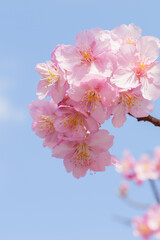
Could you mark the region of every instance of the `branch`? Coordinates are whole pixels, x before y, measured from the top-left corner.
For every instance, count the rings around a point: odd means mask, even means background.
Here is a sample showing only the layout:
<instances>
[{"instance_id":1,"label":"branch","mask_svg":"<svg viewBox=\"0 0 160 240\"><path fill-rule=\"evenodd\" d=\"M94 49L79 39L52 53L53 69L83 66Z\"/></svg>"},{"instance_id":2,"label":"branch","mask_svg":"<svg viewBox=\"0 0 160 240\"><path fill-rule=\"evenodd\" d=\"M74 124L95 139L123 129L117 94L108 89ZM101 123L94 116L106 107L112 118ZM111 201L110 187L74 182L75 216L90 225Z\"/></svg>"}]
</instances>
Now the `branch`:
<instances>
[{"instance_id":1,"label":"branch","mask_svg":"<svg viewBox=\"0 0 160 240\"><path fill-rule=\"evenodd\" d=\"M149 180L150 184L151 187L156 200L159 205L160 202L160 197L155 183L154 180Z\"/></svg>"},{"instance_id":2,"label":"branch","mask_svg":"<svg viewBox=\"0 0 160 240\"><path fill-rule=\"evenodd\" d=\"M135 117L129 113L128 112L129 115L137 119L137 121L145 121L149 122L158 127L160 127L160 119L156 119L158 118L153 117L150 115L149 115L146 117L141 117L137 118Z\"/></svg>"},{"instance_id":3,"label":"branch","mask_svg":"<svg viewBox=\"0 0 160 240\"><path fill-rule=\"evenodd\" d=\"M113 220L124 224L128 226L130 226L132 222L132 220L127 218L123 216L117 215L116 214L113 218Z\"/></svg>"},{"instance_id":4,"label":"branch","mask_svg":"<svg viewBox=\"0 0 160 240\"><path fill-rule=\"evenodd\" d=\"M132 207L139 209L145 209L149 207L151 205L146 203L141 203L136 201L132 199L127 196L128 197L123 198L123 199L126 203Z\"/></svg>"}]
</instances>

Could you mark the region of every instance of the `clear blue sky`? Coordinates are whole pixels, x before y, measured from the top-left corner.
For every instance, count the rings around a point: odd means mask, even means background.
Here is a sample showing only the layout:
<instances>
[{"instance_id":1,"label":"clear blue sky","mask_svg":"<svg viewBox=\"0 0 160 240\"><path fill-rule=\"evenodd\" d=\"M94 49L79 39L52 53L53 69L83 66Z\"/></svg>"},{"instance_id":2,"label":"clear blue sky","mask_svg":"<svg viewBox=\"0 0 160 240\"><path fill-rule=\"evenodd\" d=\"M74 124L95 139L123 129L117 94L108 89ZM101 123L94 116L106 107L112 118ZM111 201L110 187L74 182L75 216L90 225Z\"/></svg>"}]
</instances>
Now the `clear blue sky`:
<instances>
[{"instance_id":1,"label":"clear blue sky","mask_svg":"<svg viewBox=\"0 0 160 240\"><path fill-rule=\"evenodd\" d=\"M0 240L123 240L134 240L131 228L115 221L113 216L118 215L130 218L138 214L143 214L143 211L137 211L125 205L116 194L121 178L112 167L107 168L106 172L89 175L77 181L71 174L66 173L62 160L52 158L50 150L42 147L42 141L31 130L31 121L26 105L36 98L36 89L39 77L35 70L35 65L40 62L44 62L50 58L50 54L57 44L73 44L77 33L81 30L97 27L110 30L119 25L133 23L141 27L144 35L153 35L160 38L160 0L137 0L131 1L119 0L59 0L11 1L6 0L0 2L0 148ZM105 126L115 138L111 152L120 158L124 149L129 148L137 158L143 152L150 153L155 146L160 145L160 129L154 127L148 123L139 123L129 117L127 123L120 129L116 129L111 126L110 121L106 122ZM133 198L146 202L154 202L147 182L143 187L137 188L133 185L131 189L131 194ZM154 116L160 117L160 99L155 104Z\"/></svg>"}]
</instances>

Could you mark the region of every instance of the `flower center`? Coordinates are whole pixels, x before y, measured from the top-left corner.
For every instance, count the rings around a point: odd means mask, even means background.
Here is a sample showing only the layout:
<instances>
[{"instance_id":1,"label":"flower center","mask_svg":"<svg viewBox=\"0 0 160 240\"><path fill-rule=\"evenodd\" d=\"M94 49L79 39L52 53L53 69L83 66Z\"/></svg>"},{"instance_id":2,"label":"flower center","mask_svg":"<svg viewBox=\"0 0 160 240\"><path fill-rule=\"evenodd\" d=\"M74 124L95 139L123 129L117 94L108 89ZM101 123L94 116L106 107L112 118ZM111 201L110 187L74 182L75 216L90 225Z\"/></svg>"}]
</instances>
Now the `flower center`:
<instances>
[{"instance_id":1,"label":"flower center","mask_svg":"<svg viewBox=\"0 0 160 240\"><path fill-rule=\"evenodd\" d=\"M58 81L60 77L56 69L52 68L51 70L48 66L48 71L46 71L43 78L39 80L41 81L45 81L46 83L45 89L46 88L47 88L53 85Z\"/></svg>"},{"instance_id":2,"label":"flower center","mask_svg":"<svg viewBox=\"0 0 160 240\"><path fill-rule=\"evenodd\" d=\"M46 136L54 132L55 130L54 125L53 127L54 120L55 122L55 117L53 116L50 117L45 115L41 115L40 118L42 119L38 121L38 125L39 131L41 131L46 132Z\"/></svg>"},{"instance_id":3,"label":"flower center","mask_svg":"<svg viewBox=\"0 0 160 240\"><path fill-rule=\"evenodd\" d=\"M74 131L78 132L79 127L77 126L81 125L82 127L83 123L83 119L81 115L79 114L73 114L70 116L68 116L62 119L62 122L61 120L60 125L62 125L62 123L65 128L69 128L70 131L76 130ZM84 128L81 129L84 131Z\"/></svg>"},{"instance_id":4,"label":"flower center","mask_svg":"<svg viewBox=\"0 0 160 240\"><path fill-rule=\"evenodd\" d=\"M75 54L80 55L81 59L80 61L83 65L84 62L85 66L87 64L91 64L91 63L94 59L93 54L91 48L91 47L90 45L87 49L86 44L85 46L83 45L79 48L81 49L77 49L77 53ZM81 44L83 44L82 42Z\"/></svg>"},{"instance_id":5,"label":"flower center","mask_svg":"<svg viewBox=\"0 0 160 240\"><path fill-rule=\"evenodd\" d=\"M73 161L75 167L88 167L90 166L92 162L90 153L89 148L86 143L81 143L79 144L78 144L76 149L74 153L72 161Z\"/></svg>"},{"instance_id":6,"label":"flower center","mask_svg":"<svg viewBox=\"0 0 160 240\"><path fill-rule=\"evenodd\" d=\"M128 44L137 45L135 43L136 41L131 37L127 37L129 38L125 39L126 44Z\"/></svg>"},{"instance_id":7,"label":"flower center","mask_svg":"<svg viewBox=\"0 0 160 240\"><path fill-rule=\"evenodd\" d=\"M126 93L121 93L121 94L119 102L123 102L123 104L127 105L129 107L133 107L137 105L138 104L139 104L138 100L139 96L134 94ZM139 106L141 106L140 104Z\"/></svg>"},{"instance_id":8,"label":"flower center","mask_svg":"<svg viewBox=\"0 0 160 240\"><path fill-rule=\"evenodd\" d=\"M80 105L84 105L85 109L84 107L84 111L88 111L89 110L90 112L91 108L93 112L95 110L94 107L97 106L98 108L99 104L99 103L101 99L101 98L97 92L96 90L90 90L86 91L86 92L83 99L81 101Z\"/></svg>"},{"instance_id":9,"label":"flower center","mask_svg":"<svg viewBox=\"0 0 160 240\"><path fill-rule=\"evenodd\" d=\"M139 80L140 78L141 77L146 76L148 70L150 66L150 65L147 64L143 61L138 61L134 63L137 65L135 66L137 67L133 68L133 70L136 74L138 78Z\"/></svg>"},{"instance_id":10,"label":"flower center","mask_svg":"<svg viewBox=\"0 0 160 240\"><path fill-rule=\"evenodd\" d=\"M97 100L99 102L101 98L97 92L96 90L89 90L85 93L84 100L83 101L87 103L88 105L88 103L91 104L96 102Z\"/></svg>"},{"instance_id":11,"label":"flower center","mask_svg":"<svg viewBox=\"0 0 160 240\"><path fill-rule=\"evenodd\" d=\"M142 235L146 235L150 234L150 230L146 225L142 224L141 223L138 227L138 229Z\"/></svg>"}]
</instances>

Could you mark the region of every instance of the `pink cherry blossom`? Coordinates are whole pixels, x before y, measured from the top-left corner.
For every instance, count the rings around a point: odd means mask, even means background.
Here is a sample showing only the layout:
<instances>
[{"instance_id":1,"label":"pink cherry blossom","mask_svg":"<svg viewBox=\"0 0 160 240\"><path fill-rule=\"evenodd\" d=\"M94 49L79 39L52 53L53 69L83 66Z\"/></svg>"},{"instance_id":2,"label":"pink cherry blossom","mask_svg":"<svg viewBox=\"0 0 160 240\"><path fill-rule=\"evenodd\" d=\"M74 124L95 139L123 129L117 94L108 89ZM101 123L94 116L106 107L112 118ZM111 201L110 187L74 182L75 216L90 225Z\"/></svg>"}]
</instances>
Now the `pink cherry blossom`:
<instances>
[{"instance_id":1,"label":"pink cherry blossom","mask_svg":"<svg viewBox=\"0 0 160 240\"><path fill-rule=\"evenodd\" d=\"M63 98L65 94L67 86L65 72L63 72L57 65L50 61L49 61L46 63L37 64L36 67L36 71L43 76L39 83L37 89L37 94L39 97L39 99L42 99L48 96L52 96L52 98L56 103L60 102Z\"/></svg>"},{"instance_id":2,"label":"pink cherry blossom","mask_svg":"<svg viewBox=\"0 0 160 240\"><path fill-rule=\"evenodd\" d=\"M75 44L77 46L68 45L64 45L58 46L52 55L52 58L56 59L61 68L66 69L69 73L67 77L70 83L74 82L72 81L80 80L88 73L92 70L92 73L105 73L106 77L110 77L112 73L113 69L112 61L115 61L115 56L111 53L110 48L109 39L105 39L105 45L103 40L103 42L96 38L95 35L91 29L91 31L87 30L83 31L85 32L79 32L76 39Z\"/></svg>"},{"instance_id":3,"label":"pink cherry blossom","mask_svg":"<svg viewBox=\"0 0 160 240\"><path fill-rule=\"evenodd\" d=\"M159 46L154 38L150 37L143 37L137 41L136 46L132 45L125 45L121 47L117 57L119 65L111 81L119 87L122 88L134 88L140 85L143 97L149 100L156 100L160 95L160 62L155 62L159 55Z\"/></svg>"},{"instance_id":4,"label":"pink cherry blossom","mask_svg":"<svg viewBox=\"0 0 160 240\"><path fill-rule=\"evenodd\" d=\"M154 171L153 163L149 155L145 154L144 153L136 164L134 169L136 174L135 179L135 180L137 183L141 183L143 181L150 179L155 179L157 178L157 174L155 170Z\"/></svg>"},{"instance_id":5,"label":"pink cherry blossom","mask_svg":"<svg viewBox=\"0 0 160 240\"><path fill-rule=\"evenodd\" d=\"M106 118L107 107L111 106L114 102L116 102L118 96L118 92L117 88L114 88L108 81L107 83L107 79L100 75L92 74L88 75L86 75L82 80L79 85L71 85L70 89L68 90L68 94L70 98L79 104L84 111L89 112L94 119L100 123L103 123Z\"/></svg>"},{"instance_id":6,"label":"pink cherry blossom","mask_svg":"<svg viewBox=\"0 0 160 240\"><path fill-rule=\"evenodd\" d=\"M154 168L157 174L157 178L160 178L160 146L157 146L154 150L154 156L153 160Z\"/></svg>"},{"instance_id":7,"label":"pink cherry blossom","mask_svg":"<svg viewBox=\"0 0 160 240\"><path fill-rule=\"evenodd\" d=\"M136 163L132 155L127 153L120 163L115 156L109 154L108 149L112 146L113 138L106 130L99 130L102 124L112 116L112 122L115 127L122 127L126 119L128 113L136 118L143 117L147 117L153 109L153 104L150 100L156 100L160 95L160 61L157 61L159 55L160 41L157 37L149 36L141 37L141 29L133 24L125 25L124 24L110 31L96 28L78 33L75 42L75 46L69 45L59 45L52 51L51 60L44 63L37 64L36 69L38 73L42 76L37 88L37 94L40 100L34 101L29 105L30 113L33 119L32 129L40 137L44 139L43 145L51 148L53 152L53 156L63 158L67 172L73 172L73 175L77 178L84 176L88 170L93 171L104 171L107 165L115 165L118 170L126 179L132 179L138 183L148 179L160 178L160 151L156 150L154 154L153 161L143 157ZM41 100L47 97L47 101Z\"/></svg>"},{"instance_id":8,"label":"pink cherry blossom","mask_svg":"<svg viewBox=\"0 0 160 240\"><path fill-rule=\"evenodd\" d=\"M134 178L135 174L134 169L134 167L136 163L134 158L130 152L126 150L127 151L124 151L122 160L119 163L119 165L117 165L116 170L121 173L122 173L125 178L130 179Z\"/></svg>"},{"instance_id":9,"label":"pink cherry blossom","mask_svg":"<svg viewBox=\"0 0 160 240\"><path fill-rule=\"evenodd\" d=\"M153 232L148 225L148 216L146 215L142 217L135 217L132 222L132 224L134 228L134 234L135 236L139 236L146 240L147 240L152 236Z\"/></svg>"},{"instance_id":10,"label":"pink cherry blossom","mask_svg":"<svg viewBox=\"0 0 160 240\"><path fill-rule=\"evenodd\" d=\"M129 185L128 182L122 182L119 188L119 195L122 197L126 197L127 194L129 189Z\"/></svg>"},{"instance_id":11,"label":"pink cherry blossom","mask_svg":"<svg viewBox=\"0 0 160 240\"><path fill-rule=\"evenodd\" d=\"M148 217L148 224L150 228L154 233L154 235L160 236L160 206L159 204L157 205L152 206L148 209L147 213Z\"/></svg>"},{"instance_id":12,"label":"pink cherry blossom","mask_svg":"<svg viewBox=\"0 0 160 240\"><path fill-rule=\"evenodd\" d=\"M108 131L106 130L99 130L98 132L94 133L91 134L86 137L86 139L79 141L65 141L60 144L53 149L53 156L59 158L64 158L64 164L67 171L68 172L73 172L73 176L76 178L84 177L85 176L87 171L90 170L95 172L96 171L105 171L105 167L111 165L112 165L112 160L111 156L108 151L108 149L112 146L113 142L113 136L110 136Z\"/></svg>"},{"instance_id":13,"label":"pink cherry blossom","mask_svg":"<svg viewBox=\"0 0 160 240\"><path fill-rule=\"evenodd\" d=\"M112 31L100 29L101 28L96 28L91 30L97 40L99 40L104 43L102 44L107 46L107 49L111 49L111 52L114 54L116 54L118 51L121 45L119 40L119 36L113 32L113 29Z\"/></svg>"},{"instance_id":14,"label":"pink cherry blossom","mask_svg":"<svg viewBox=\"0 0 160 240\"><path fill-rule=\"evenodd\" d=\"M55 112L57 108L56 104L52 101L49 102L45 100L35 100L30 104L28 106L29 110L30 108L30 113L33 119L32 128L32 130L36 132L36 135L40 137L45 139L43 145L46 146L51 147L55 146L58 142L58 137L54 127L54 121L55 121L57 117L55 114Z\"/></svg>"},{"instance_id":15,"label":"pink cherry blossom","mask_svg":"<svg viewBox=\"0 0 160 240\"><path fill-rule=\"evenodd\" d=\"M63 133L63 139L73 140L84 139L89 132L94 132L98 131L99 126L97 122L90 116L82 110L78 108L69 106L60 106L57 110L56 112L57 118L54 123L54 124L56 131L61 133L62 135Z\"/></svg>"},{"instance_id":16,"label":"pink cherry blossom","mask_svg":"<svg viewBox=\"0 0 160 240\"><path fill-rule=\"evenodd\" d=\"M141 36L141 31L142 33L141 27L140 29L137 25L136 27L133 23L131 24L128 25L128 26L124 24L120 26L119 26L112 30L113 33L118 35L118 38L121 44L131 44L135 45L137 41Z\"/></svg>"},{"instance_id":17,"label":"pink cherry blossom","mask_svg":"<svg viewBox=\"0 0 160 240\"><path fill-rule=\"evenodd\" d=\"M123 125L127 118L126 119L126 114L130 113L133 116L137 118L140 117L145 117L149 115L148 111L149 112L152 112L153 110L153 103L150 101L146 99L144 99L142 95L139 87L136 88L131 90L124 89L120 90L119 91L119 97L118 104L114 106L113 105L112 112L113 115L112 122L115 127L119 127L123 126Z\"/></svg>"},{"instance_id":18,"label":"pink cherry blossom","mask_svg":"<svg viewBox=\"0 0 160 240\"><path fill-rule=\"evenodd\" d=\"M143 238L144 239L148 240L149 238L153 236L159 239L160 237L160 205L158 204L159 205L150 206L146 213L142 216L140 217L136 217L134 218L132 223L134 228L134 234Z\"/></svg>"}]
</instances>

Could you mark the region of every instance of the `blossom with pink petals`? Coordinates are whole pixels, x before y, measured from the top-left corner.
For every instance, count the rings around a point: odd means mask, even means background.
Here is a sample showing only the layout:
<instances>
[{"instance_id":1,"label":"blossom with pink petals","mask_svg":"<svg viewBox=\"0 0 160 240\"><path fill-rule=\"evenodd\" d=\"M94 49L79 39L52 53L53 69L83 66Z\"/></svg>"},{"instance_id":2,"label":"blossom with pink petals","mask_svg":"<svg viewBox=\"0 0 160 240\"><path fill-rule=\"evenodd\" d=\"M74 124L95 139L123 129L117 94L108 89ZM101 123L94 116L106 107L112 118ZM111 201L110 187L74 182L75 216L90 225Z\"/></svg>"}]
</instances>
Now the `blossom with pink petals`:
<instances>
[{"instance_id":1,"label":"blossom with pink petals","mask_svg":"<svg viewBox=\"0 0 160 240\"><path fill-rule=\"evenodd\" d=\"M140 91L139 86L138 88L132 89L131 90L123 89L119 90L119 97L118 104L114 106L113 105L112 111L113 117L112 122L115 127L119 127L123 126L123 125L126 120L126 114L130 113L133 116L137 118L138 117L145 117L149 115L148 111L149 112L152 112L153 110L153 103L150 101L146 99L144 99Z\"/></svg>"},{"instance_id":2,"label":"blossom with pink petals","mask_svg":"<svg viewBox=\"0 0 160 240\"><path fill-rule=\"evenodd\" d=\"M154 168L157 174L157 178L160 178L160 146L157 146L154 150L154 155L153 160Z\"/></svg>"},{"instance_id":3,"label":"blossom with pink petals","mask_svg":"<svg viewBox=\"0 0 160 240\"><path fill-rule=\"evenodd\" d=\"M154 38L145 36L147 37L143 37L137 41L136 46L132 45L123 45L120 49L117 57L119 65L116 71L111 80L111 82L121 88L135 88L140 85L143 97L149 100L156 100L160 95L160 62L156 61L159 55L159 46L157 42Z\"/></svg>"},{"instance_id":4,"label":"blossom with pink petals","mask_svg":"<svg viewBox=\"0 0 160 240\"><path fill-rule=\"evenodd\" d=\"M129 187L128 182L122 182L119 188L119 195L122 197L126 197L127 193L128 193Z\"/></svg>"},{"instance_id":5,"label":"blossom with pink petals","mask_svg":"<svg viewBox=\"0 0 160 240\"><path fill-rule=\"evenodd\" d=\"M129 151L126 150L125 152L124 150L123 157L122 161L119 162L119 165L117 165L116 170L121 173L122 173L125 178L130 179L134 178L135 174L134 169L135 164L135 160L134 158Z\"/></svg>"},{"instance_id":6,"label":"blossom with pink petals","mask_svg":"<svg viewBox=\"0 0 160 240\"><path fill-rule=\"evenodd\" d=\"M37 94L39 97L39 99L42 99L50 95L55 102L55 103L59 103L63 98L65 94L67 86L65 72L64 72L57 66L53 62L49 61L46 63L41 63L36 65L36 70L41 76L42 74L42 78L41 78L37 88Z\"/></svg>"},{"instance_id":7,"label":"blossom with pink petals","mask_svg":"<svg viewBox=\"0 0 160 240\"><path fill-rule=\"evenodd\" d=\"M70 89L68 90L68 94L70 98L79 104L84 111L89 112L94 119L100 123L104 122L106 118L106 111L108 110L105 108L110 106L115 102L116 102L118 96L118 92L117 88L114 88L103 76L94 74L89 74L91 75L86 75L82 80L79 85L71 85Z\"/></svg>"},{"instance_id":8,"label":"blossom with pink petals","mask_svg":"<svg viewBox=\"0 0 160 240\"><path fill-rule=\"evenodd\" d=\"M135 236L139 236L146 240L147 240L152 236L153 232L149 226L148 223L148 216L146 215L142 217L135 217L132 222L132 224L134 228L134 234Z\"/></svg>"},{"instance_id":9,"label":"blossom with pink petals","mask_svg":"<svg viewBox=\"0 0 160 240\"><path fill-rule=\"evenodd\" d=\"M28 106L29 110L30 108L30 113L33 119L32 128L32 130L36 132L36 135L42 138L45 138L43 145L46 146L50 147L54 147L58 142L58 137L54 127L54 123L57 117L55 113L56 109L57 109L57 105L52 101L49 102L45 100L35 100L30 104Z\"/></svg>"},{"instance_id":10,"label":"blossom with pink petals","mask_svg":"<svg viewBox=\"0 0 160 240\"><path fill-rule=\"evenodd\" d=\"M141 37L142 31L140 27L136 26L133 23L128 25L122 24L122 25L117 27L112 30L113 33L118 35L119 42L122 44L131 44L135 45L138 39Z\"/></svg>"},{"instance_id":11,"label":"blossom with pink petals","mask_svg":"<svg viewBox=\"0 0 160 240\"><path fill-rule=\"evenodd\" d=\"M112 165L112 160L111 156L108 151L108 149L112 146L113 142L113 136L110 136L108 131L106 130L99 130L98 132L94 133L93 133L88 136L83 140L77 141L68 141L63 142L57 146L53 149L53 156L59 158L64 158L64 164L66 168L67 172L73 172L73 176L76 178L84 177L85 176L87 171L90 170L95 172L98 171L105 171L105 167L111 165Z\"/></svg>"},{"instance_id":12,"label":"blossom with pink petals","mask_svg":"<svg viewBox=\"0 0 160 240\"><path fill-rule=\"evenodd\" d=\"M105 166L115 164L126 179L130 178L138 183L148 179L152 179L160 177L160 163L159 158L155 152L154 161L142 161L136 163L130 153L126 155L121 163L117 160L115 156L109 154L108 150L112 145L113 141L113 137L109 135L108 131L103 130L99 130L102 124L112 116L112 122L115 127L122 127L126 119L126 114L130 114L136 118L143 117L147 117L153 109L153 103L150 101L157 99L160 95L160 61L156 61L159 55L160 40L152 36L141 37L141 29L133 24L122 25L112 30L104 30L97 28L79 32L75 41L75 46L69 45L59 45L52 51L51 60L44 63L37 64L36 69L38 73L42 76L37 88L37 94L40 100L34 101L29 105L30 113L33 119L32 128L40 138L44 138L44 146L52 147L53 156L64 158L64 163L68 172L73 172L73 175L77 178L84 176L88 170L95 171L105 171Z\"/></svg>"},{"instance_id":13,"label":"blossom with pink petals","mask_svg":"<svg viewBox=\"0 0 160 240\"><path fill-rule=\"evenodd\" d=\"M79 32L75 41L76 46L68 45L64 45L58 46L52 54L52 58L56 59L61 68L65 69L69 72L68 77L69 82L74 82L72 81L80 80L88 73L92 70L92 73L104 73L106 77L110 77L112 73L113 69L113 64L111 62L115 60L115 56L111 53L110 48L109 39L105 39L105 45L103 40L103 42L96 38L95 35L92 30L86 30L83 32Z\"/></svg>"},{"instance_id":14,"label":"blossom with pink petals","mask_svg":"<svg viewBox=\"0 0 160 240\"><path fill-rule=\"evenodd\" d=\"M56 129L56 131L61 133L62 135L63 133L63 139L72 140L76 140L85 138L87 133L98 131L99 127L98 123L90 116L82 110L78 108L69 106L60 106L57 110L56 112L57 118L54 123L54 125Z\"/></svg>"},{"instance_id":15,"label":"blossom with pink petals","mask_svg":"<svg viewBox=\"0 0 160 240\"><path fill-rule=\"evenodd\" d=\"M159 239L160 237L160 206L159 204L157 205L151 206L143 216L139 217L135 217L132 222L134 229L134 234L137 236L139 236L146 240L153 236Z\"/></svg>"},{"instance_id":16,"label":"blossom with pink petals","mask_svg":"<svg viewBox=\"0 0 160 240\"><path fill-rule=\"evenodd\" d=\"M154 169L153 163L152 160L148 154L143 154L139 160L136 164L134 169L135 171L135 179L137 183L141 183L143 181L150 179L155 179L157 178L157 174L155 170Z\"/></svg>"},{"instance_id":17,"label":"blossom with pink petals","mask_svg":"<svg viewBox=\"0 0 160 240\"><path fill-rule=\"evenodd\" d=\"M154 235L158 237L159 239L160 235L160 204L152 206L148 209L147 213L148 219L148 224L150 228L154 233Z\"/></svg>"}]
</instances>

